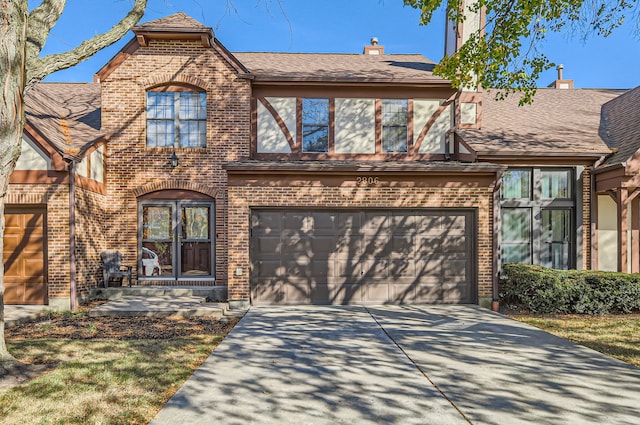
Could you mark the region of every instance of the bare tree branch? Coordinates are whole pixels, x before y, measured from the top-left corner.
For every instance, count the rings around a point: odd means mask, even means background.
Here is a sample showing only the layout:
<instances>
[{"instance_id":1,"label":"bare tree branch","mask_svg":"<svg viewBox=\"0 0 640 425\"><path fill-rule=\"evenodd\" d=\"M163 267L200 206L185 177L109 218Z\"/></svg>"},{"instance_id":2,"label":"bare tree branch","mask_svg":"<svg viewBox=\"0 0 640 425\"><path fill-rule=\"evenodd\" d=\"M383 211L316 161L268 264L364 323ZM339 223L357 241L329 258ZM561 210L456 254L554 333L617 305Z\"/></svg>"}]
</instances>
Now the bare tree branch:
<instances>
[{"instance_id":1,"label":"bare tree branch","mask_svg":"<svg viewBox=\"0 0 640 425\"><path fill-rule=\"evenodd\" d=\"M28 58L27 67L27 71L26 90L34 84L38 82L51 73L68 68L77 64L91 56L100 50L114 43L123 37L133 25L137 23L143 15L147 4L147 0L136 0L131 10L119 23L115 25L107 32L96 36L83 42L77 47L69 51L58 54L54 54L41 58ZM32 38L31 33L28 38Z\"/></svg>"},{"instance_id":2,"label":"bare tree branch","mask_svg":"<svg viewBox=\"0 0 640 425\"><path fill-rule=\"evenodd\" d=\"M28 59L38 57L47 39L51 29L54 27L66 5L66 0L44 0L40 5L32 10L29 14L27 32L28 36L27 43L27 50L26 55Z\"/></svg>"}]
</instances>

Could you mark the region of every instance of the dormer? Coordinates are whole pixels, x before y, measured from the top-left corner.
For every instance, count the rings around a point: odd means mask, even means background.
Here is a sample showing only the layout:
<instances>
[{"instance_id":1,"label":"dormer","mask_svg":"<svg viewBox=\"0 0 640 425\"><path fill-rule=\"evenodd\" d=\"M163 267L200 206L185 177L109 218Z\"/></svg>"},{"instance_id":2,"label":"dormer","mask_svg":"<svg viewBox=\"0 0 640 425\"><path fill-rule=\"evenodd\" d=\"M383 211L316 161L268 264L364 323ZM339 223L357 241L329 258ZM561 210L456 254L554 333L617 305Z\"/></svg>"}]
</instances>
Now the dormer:
<instances>
[{"instance_id":1,"label":"dormer","mask_svg":"<svg viewBox=\"0 0 640 425\"><path fill-rule=\"evenodd\" d=\"M211 47L214 39L214 34L212 28L205 26L182 12L167 17L156 20L134 27L133 31L140 46L147 47L150 40L200 40L203 47Z\"/></svg>"}]
</instances>

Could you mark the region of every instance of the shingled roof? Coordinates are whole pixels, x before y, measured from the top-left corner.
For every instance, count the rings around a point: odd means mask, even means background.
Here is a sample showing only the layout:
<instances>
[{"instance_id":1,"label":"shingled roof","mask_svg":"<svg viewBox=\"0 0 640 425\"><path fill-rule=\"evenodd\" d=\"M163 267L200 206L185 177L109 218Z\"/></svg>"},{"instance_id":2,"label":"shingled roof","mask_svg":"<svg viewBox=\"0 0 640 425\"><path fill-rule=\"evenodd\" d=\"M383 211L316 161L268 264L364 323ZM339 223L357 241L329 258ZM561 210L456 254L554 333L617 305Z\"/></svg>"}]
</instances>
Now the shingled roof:
<instances>
[{"instance_id":1,"label":"shingled roof","mask_svg":"<svg viewBox=\"0 0 640 425\"><path fill-rule=\"evenodd\" d=\"M101 114L100 85L92 83L41 83L36 85L27 92L25 98L25 107L27 122L35 128L57 149L61 152L77 151L82 149L104 135L101 131Z\"/></svg>"},{"instance_id":2,"label":"shingled roof","mask_svg":"<svg viewBox=\"0 0 640 425\"><path fill-rule=\"evenodd\" d=\"M423 56L418 54L365 55L359 54L286 53L266 53L250 52L238 53L232 53L249 71L254 76L256 81L323 82L349 82L428 83L449 85L448 81L433 75L432 71L435 64Z\"/></svg>"},{"instance_id":3,"label":"shingled roof","mask_svg":"<svg viewBox=\"0 0 640 425\"><path fill-rule=\"evenodd\" d=\"M557 89L538 89L532 105L518 106L518 96L509 96L506 100L496 101L493 93L484 93L482 108L482 128L478 130L462 129L457 132L476 152L486 154L534 154L548 153L561 154L605 154L611 151L599 135L602 105L621 95L623 90L589 89L561 90Z\"/></svg>"},{"instance_id":4,"label":"shingled roof","mask_svg":"<svg viewBox=\"0 0 640 425\"><path fill-rule=\"evenodd\" d=\"M169 16L151 21L138 25L133 28L134 31L152 31L175 32L185 32L194 31L198 32L211 30L211 28L204 25L186 14L182 12L178 12Z\"/></svg>"},{"instance_id":5,"label":"shingled roof","mask_svg":"<svg viewBox=\"0 0 640 425\"><path fill-rule=\"evenodd\" d=\"M606 103L602 109L602 122L600 135L610 148L616 149L615 153L605 161L606 166L625 162L631 158L640 148L640 87L637 87Z\"/></svg>"}]
</instances>

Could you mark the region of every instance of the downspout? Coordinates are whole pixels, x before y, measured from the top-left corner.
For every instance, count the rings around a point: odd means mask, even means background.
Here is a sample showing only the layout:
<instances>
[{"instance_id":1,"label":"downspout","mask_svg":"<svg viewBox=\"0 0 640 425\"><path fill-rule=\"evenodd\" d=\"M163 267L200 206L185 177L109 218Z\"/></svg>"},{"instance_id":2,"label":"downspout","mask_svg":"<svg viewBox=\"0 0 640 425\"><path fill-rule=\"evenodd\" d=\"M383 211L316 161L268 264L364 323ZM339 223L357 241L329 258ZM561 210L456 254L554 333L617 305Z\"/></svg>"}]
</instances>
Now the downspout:
<instances>
[{"instance_id":1,"label":"downspout","mask_svg":"<svg viewBox=\"0 0 640 425\"><path fill-rule=\"evenodd\" d=\"M503 174L503 170L499 170L496 174L496 182L494 187L493 196L493 258L492 297L491 311L499 311L499 281L501 270L501 253L500 249L501 227L500 200L500 194Z\"/></svg>"},{"instance_id":2,"label":"downspout","mask_svg":"<svg viewBox=\"0 0 640 425\"><path fill-rule=\"evenodd\" d=\"M75 195L76 189L76 163L74 157L67 155L64 158L68 165L69 181L69 242L70 292L70 306L72 311L76 311L78 307L77 296L77 269L76 246L76 199Z\"/></svg>"}]
</instances>

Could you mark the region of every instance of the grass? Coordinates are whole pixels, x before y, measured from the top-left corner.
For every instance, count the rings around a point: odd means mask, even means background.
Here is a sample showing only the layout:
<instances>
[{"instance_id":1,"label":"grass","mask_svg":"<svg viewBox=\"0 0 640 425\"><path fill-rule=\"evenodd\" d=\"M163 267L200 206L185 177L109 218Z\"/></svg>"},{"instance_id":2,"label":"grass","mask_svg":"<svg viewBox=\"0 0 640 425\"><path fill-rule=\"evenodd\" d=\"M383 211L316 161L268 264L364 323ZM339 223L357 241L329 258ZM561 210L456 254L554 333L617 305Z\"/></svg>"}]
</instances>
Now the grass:
<instances>
[{"instance_id":1,"label":"grass","mask_svg":"<svg viewBox=\"0 0 640 425\"><path fill-rule=\"evenodd\" d=\"M619 316L615 315L605 316L570 315L548 316L518 315L510 315L515 319L529 324L561 337L634 365L640 368L640 316L636 315Z\"/></svg>"},{"instance_id":2,"label":"grass","mask_svg":"<svg viewBox=\"0 0 640 425\"><path fill-rule=\"evenodd\" d=\"M25 363L54 363L58 366L41 376L0 393L0 416L2 424L135 424L148 423L179 387L207 357L224 336L208 334L164 339L134 339L128 340L106 339L62 339L50 338L7 341L10 352Z\"/></svg>"}]
</instances>

